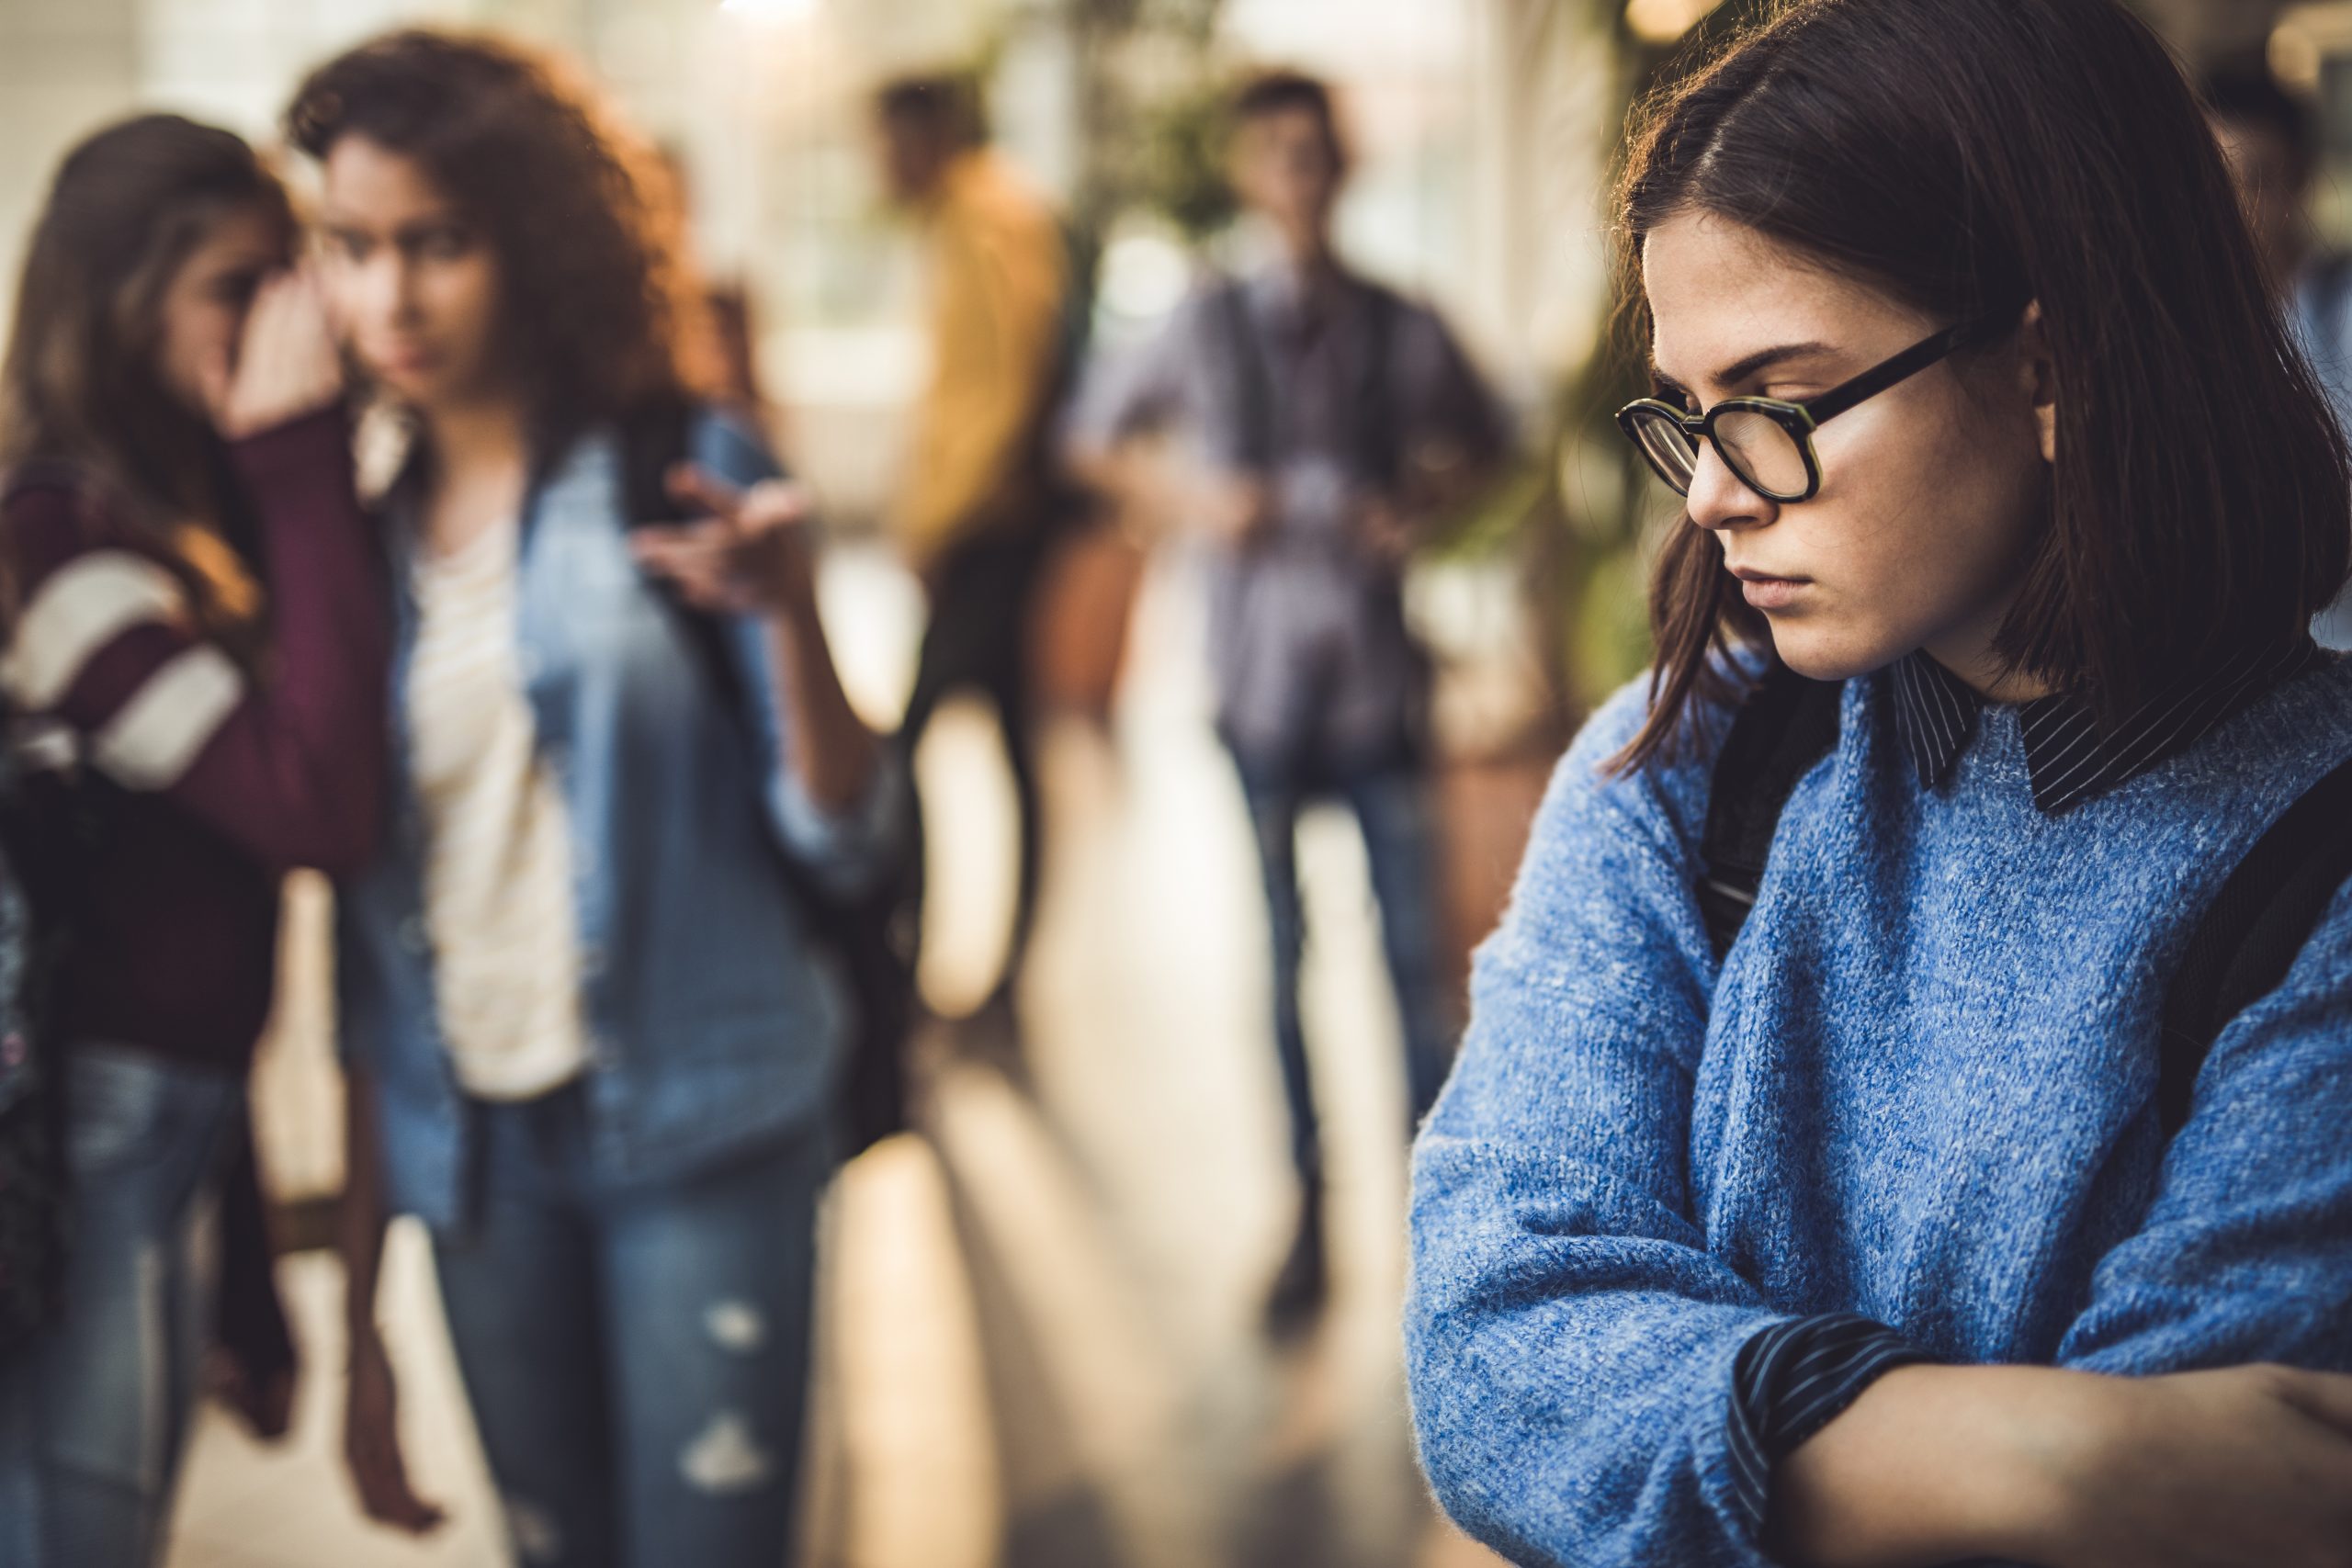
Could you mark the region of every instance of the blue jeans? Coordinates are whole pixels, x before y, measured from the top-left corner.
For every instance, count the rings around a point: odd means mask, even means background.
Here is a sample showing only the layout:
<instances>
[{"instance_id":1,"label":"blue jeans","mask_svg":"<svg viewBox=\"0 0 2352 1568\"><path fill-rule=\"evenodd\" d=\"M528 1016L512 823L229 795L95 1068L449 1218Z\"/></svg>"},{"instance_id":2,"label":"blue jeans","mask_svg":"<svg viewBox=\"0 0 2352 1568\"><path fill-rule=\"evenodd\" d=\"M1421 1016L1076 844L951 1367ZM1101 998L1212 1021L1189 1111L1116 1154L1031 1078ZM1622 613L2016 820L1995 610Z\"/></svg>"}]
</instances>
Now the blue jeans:
<instances>
[{"instance_id":1,"label":"blue jeans","mask_svg":"<svg viewBox=\"0 0 2352 1568\"><path fill-rule=\"evenodd\" d=\"M1295 864L1296 823L1306 803L1333 795L1351 810L1363 833L1373 890L1379 908L1383 944L1404 1035L1408 1115L1416 1127L1442 1088L1451 1060L1457 1009L1443 978L1433 823L1425 773L1408 761L1327 769L1310 781L1293 769L1269 766L1235 753L1259 853L1269 912L1275 1038L1289 1111L1293 1158L1303 1184L1312 1189L1320 1183L1323 1160L1298 996L1306 921Z\"/></svg>"},{"instance_id":2,"label":"blue jeans","mask_svg":"<svg viewBox=\"0 0 2352 1568\"><path fill-rule=\"evenodd\" d=\"M823 1134L802 1135L684 1183L605 1190L592 1179L582 1091L575 1086L526 1104L473 1106L483 1121L476 1223L435 1243L445 1314L521 1568L780 1567L791 1551L811 1332L817 1204L831 1168Z\"/></svg>"},{"instance_id":3,"label":"blue jeans","mask_svg":"<svg viewBox=\"0 0 2352 1568\"><path fill-rule=\"evenodd\" d=\"M0 1365L0 1568L142 1568L158 1558L198 1386L211 1291L198 1240L245 1108L242 1077L169 1063L130 1049L85 1044L68 1049L63 1085L74 1218L59 1316Z\"/></svg>"}]
</instances>

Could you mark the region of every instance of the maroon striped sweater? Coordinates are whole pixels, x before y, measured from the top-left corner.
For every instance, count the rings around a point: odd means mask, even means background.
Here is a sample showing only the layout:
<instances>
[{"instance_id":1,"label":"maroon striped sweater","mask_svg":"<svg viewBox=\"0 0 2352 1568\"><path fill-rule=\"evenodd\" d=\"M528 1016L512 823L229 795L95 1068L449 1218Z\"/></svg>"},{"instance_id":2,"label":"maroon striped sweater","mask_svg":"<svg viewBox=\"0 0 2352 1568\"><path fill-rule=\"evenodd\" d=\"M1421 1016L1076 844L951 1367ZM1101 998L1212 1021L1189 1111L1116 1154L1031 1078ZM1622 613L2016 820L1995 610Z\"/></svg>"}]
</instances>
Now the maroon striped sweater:
<instances>
[{"instance_id":1,"label":"maroon striped sweater","mask_svg":"<svg viewBox=\"0 0 2352 1568\"><path fill-rule=\"evenodd\" d=\"M0 680L13 715L12 739L31 767L104 780L71 813L58 808L70 794L32 780L33 830L58 851L72 918L50 1025L55 1038L130 1043L180 1060L242 1071L266 1020L275 981L279 881L288 867L351 870L371 854L379 829L386 761L388 637L378 554L357 500L343 411L330 409L233 444L230 456L260 526L263 575L269 587L272 679L255 684L223 650L193 631L184 595L143 536L107 512L102 492L48 468L19 476L0 509L0 536L15 606Z\"/></svg>"}]
</instances>

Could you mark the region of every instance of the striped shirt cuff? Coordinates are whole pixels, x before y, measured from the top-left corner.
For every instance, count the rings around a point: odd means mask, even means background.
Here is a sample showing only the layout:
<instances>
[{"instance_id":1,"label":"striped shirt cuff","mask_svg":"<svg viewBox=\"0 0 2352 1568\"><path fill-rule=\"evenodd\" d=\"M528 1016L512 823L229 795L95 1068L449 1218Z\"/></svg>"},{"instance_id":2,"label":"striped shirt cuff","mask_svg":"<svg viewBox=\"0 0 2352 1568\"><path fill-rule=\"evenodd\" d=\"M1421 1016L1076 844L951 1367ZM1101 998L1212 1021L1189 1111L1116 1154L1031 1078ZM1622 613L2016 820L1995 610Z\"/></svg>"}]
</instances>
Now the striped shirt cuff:
<instances>
[{"instance_id":1,"label":"striped shirt cuff","mask_svg":"<svg viewBox=\"0 0 2352 1568\"><path fill-rule=\"evenodd\" d=\"M1752 1530L1760 1535L1766 1516L1773 1467L1850 1405L1880 1376L1900 1365L1936 1359L1882 1324L1852 1314L1836 1314L1785 1321L1760 1331L1743 1346L1734 1363L1727 1428L1734 1490Z\"/></svg>"}]
</instances>

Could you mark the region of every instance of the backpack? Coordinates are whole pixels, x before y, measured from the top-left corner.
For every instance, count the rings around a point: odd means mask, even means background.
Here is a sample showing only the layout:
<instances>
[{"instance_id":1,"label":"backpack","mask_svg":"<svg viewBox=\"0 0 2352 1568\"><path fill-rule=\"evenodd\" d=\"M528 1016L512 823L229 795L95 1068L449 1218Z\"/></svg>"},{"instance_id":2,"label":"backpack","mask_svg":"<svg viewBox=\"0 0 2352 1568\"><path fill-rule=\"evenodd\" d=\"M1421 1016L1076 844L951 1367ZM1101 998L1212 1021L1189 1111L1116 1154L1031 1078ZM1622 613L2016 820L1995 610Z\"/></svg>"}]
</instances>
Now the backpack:
<instances>
[{"instance_id":1,"label":"backpack","mask_svg":"<svg viewBox=\"0 0 2352 1568\"><path fill-rule=\"evenodd\" d=\"M903 848L868 890L845 897L821 886L771 833L775 873L804 912L810 939L832 953L850 987L854 1007L851 1048L836 1100L837 1155L844 1161L909 1124L905 1058L918 1008L914 976L919 956L925 860L919 811L910 808L898 826ZM681 401L642 407L621 423L623 491L628 527L681 522L689 513L668 492L665 477L675 465L690 459L695 410ZM666 591L661 593L723 710L736 716L757 773L763 773L747 694L722 623Z\"/></svg>"},{"instance_id":2,"label":"backpack","mask_svg":"<svg viewBox=\"0 0 2352 1568\"><path fill-rule=\"evenodd\" d=\"M2352 875L2352 761L2346 761L2314 784L2279 817L2242 859L2199 921L2167 989L2159 1026L2158 1122L2167 1142L2188 1121L2197 1077L2215 1040L2240 1012L2280 984L2340 886ZM1837 745L1842 683L1810 681L1777 663L1742 705L1715 764L1697 897L1718 959L1729 951L1757 897L1778 821L1797 783Z\"/></svg>"}]
</instances>

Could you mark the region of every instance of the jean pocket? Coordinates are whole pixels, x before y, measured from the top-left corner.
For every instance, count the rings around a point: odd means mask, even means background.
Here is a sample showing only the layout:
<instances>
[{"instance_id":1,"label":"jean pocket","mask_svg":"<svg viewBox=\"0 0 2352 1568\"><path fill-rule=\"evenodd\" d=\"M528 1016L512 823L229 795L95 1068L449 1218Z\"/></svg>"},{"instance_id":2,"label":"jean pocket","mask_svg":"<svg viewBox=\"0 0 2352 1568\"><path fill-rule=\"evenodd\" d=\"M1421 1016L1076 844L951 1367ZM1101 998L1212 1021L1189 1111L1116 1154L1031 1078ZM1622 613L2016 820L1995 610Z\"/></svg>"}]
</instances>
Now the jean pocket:
<instances>
[{"instance_id":1,"label":"jean pocket","mask_svg":"<svg viewBox=\"0 0 2352 1568\"><path fill-rule=\"evenodd\" d=\"M174 1098L174 1078L166 1067L133 1053L108 1046L68 1047L65 1079L68 1161L75 1173L94 1173L128 1167L162 1153Z\"/></svg>"}]
</instances>

